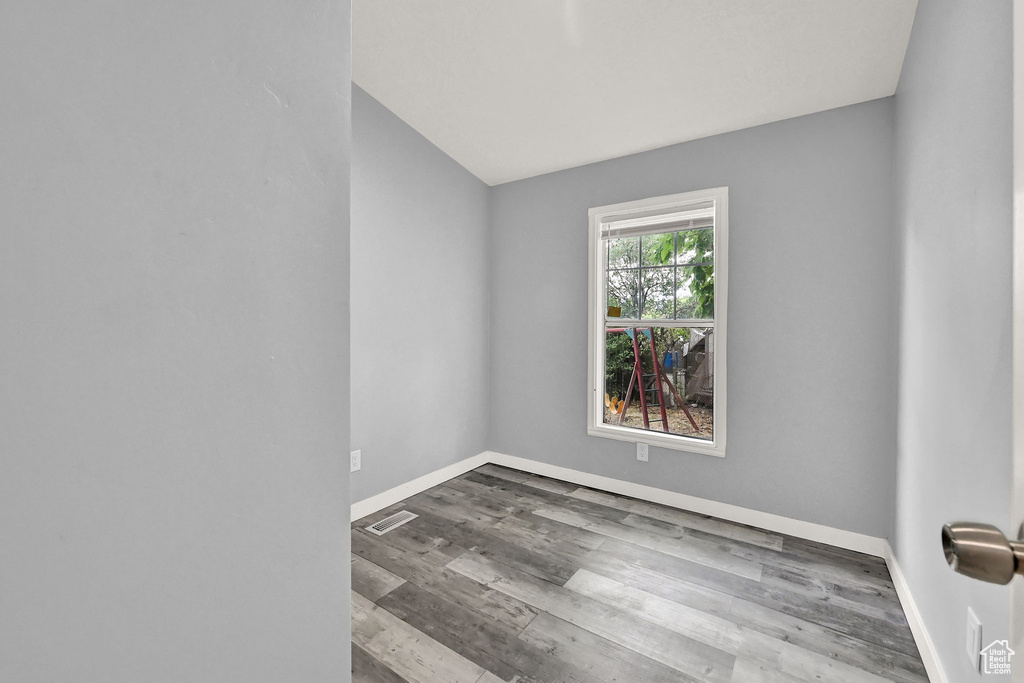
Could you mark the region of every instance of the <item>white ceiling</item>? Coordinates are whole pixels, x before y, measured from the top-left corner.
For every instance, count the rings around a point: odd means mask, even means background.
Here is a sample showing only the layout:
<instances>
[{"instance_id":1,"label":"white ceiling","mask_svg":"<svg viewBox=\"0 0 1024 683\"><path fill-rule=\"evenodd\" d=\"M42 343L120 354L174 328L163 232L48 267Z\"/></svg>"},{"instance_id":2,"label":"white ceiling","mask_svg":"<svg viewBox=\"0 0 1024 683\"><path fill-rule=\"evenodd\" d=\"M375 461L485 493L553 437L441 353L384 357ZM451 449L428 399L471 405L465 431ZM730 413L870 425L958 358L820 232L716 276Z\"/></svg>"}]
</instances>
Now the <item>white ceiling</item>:
<instances>
[{"instance_id":1,"label":"white ceiling","mask_svg":"<svg viewBox=\"0 0 1024 683\"><path fill-rule=\"evenodd\" d=\"M891 95L895 92L918 0L353 0L353 81L490 186L500 183Z\"/></svg>"}]
</instances>

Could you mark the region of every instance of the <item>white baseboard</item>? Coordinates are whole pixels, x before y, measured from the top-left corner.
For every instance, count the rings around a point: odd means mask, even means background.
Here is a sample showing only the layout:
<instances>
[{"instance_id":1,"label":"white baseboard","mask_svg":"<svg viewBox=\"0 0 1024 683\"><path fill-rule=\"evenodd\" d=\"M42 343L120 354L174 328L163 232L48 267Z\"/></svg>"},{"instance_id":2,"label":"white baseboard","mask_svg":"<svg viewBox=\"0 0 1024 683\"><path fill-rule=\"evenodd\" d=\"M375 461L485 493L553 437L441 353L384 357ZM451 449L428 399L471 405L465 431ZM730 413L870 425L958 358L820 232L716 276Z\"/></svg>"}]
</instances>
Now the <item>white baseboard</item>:
<instances>
[{"instance_id":1,"label":"white baseboard","mask_svg":"<svg viewBox=\"0 0 1024 683\"><path fill-rule=\"evenodd\" d=\"M948 683L933 644L889 543L884 539L666 490L575 470L491 451L484 452L431 473L362 501L352 504L351 514L354 521L485 464L496 464L584 486L719 518L879 557L885 560L930 680L934 683Z\"/></svg>"},{"instance_id":2,"label":"white baseboard","mask_svg":"<svg viewBox=\"0 0 1024 683\"><path fill-rule=\"evenodd\" d=\"M936 648L932 641L911 593L908 584L891 547L886 541L886 552L885 559L897 593L914 637L931 683L949 683L941 664Z\"/></svg>"},{"instance_id":3,"label":"white baseboard","mask_svg":"<svg viewBox=\"0 0 1024 683\"><path fill-rule=\"evenodd\" d=\"M427 474L418 478L351 505L351 519L354 521L378 511L416 494L431 488L489 462L489 452L484 452L454 464Z\"/></svg>"},{"instance_id":4,"label":"white baseboard","mask_svg":"<svg viewBox=\"0 0 1024 683\"><path fill-rule=\"evenodd\" d=\"M495 452L487 452L488 462L609 492L632 497L710 516L856 551L885 558L887 543L884 539L807 522L738 506L561 467Z\"/></svg>"}]
</instances>

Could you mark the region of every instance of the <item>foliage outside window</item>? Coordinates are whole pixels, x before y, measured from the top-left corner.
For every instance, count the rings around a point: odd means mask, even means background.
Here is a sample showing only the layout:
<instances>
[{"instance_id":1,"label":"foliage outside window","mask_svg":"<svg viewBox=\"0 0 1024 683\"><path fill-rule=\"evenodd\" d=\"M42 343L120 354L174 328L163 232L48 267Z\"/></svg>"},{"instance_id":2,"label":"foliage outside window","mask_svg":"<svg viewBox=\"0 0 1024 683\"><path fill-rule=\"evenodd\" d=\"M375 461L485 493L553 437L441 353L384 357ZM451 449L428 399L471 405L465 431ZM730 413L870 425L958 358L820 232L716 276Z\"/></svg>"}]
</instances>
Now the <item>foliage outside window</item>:
<instances>
[{"instance_id":1,"label":"foliage outside window","mask_svg":"<svg viewBox=\"0 0 1024 683\"><path fill-rule=\"evenodd\" d=\"M718 189L591 209L591 397L589 434L636 441L718 455L724 455L724 310L727 189Z\"/></svg>"}]
</instances>

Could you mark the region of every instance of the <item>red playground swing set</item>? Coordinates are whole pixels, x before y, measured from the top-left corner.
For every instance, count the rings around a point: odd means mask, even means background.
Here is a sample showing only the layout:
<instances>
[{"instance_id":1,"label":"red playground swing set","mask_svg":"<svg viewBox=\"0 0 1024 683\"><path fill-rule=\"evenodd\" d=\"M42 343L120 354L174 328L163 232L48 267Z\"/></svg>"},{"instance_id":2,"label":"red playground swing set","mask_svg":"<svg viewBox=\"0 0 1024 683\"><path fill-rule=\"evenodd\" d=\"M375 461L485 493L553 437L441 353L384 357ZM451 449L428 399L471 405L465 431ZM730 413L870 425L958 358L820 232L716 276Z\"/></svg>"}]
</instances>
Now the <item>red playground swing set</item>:
<instances>
[{"instance_id":1,"label":"red playground swing set","mask_svg":"<svg viewBox=\"0 0 1024 683\"><path fill-rule=\"evenodd\" d=\"M669 432L669 425L665 406L663 386L667 385L695 431L699 431L699 427L673 383L668 380L658 359L655 340L651 328L608 328L607 333L625 333L631 336L634 354L634 366L624 400L619 410L618 423L622 424L632 399L634 388L637 387L641 408L641 413L645 429L650 429L650 422L661 422L663 431ZM653 379L654 388L646 389L644 384L645 375L638 336L641 331L649 339L654 373L647 376ZM660 409L660 419L651 420L647 410L649 405ZM646 395L649 391L657 395L657 404L649 403Z\"/></svg>"}]
</instances>

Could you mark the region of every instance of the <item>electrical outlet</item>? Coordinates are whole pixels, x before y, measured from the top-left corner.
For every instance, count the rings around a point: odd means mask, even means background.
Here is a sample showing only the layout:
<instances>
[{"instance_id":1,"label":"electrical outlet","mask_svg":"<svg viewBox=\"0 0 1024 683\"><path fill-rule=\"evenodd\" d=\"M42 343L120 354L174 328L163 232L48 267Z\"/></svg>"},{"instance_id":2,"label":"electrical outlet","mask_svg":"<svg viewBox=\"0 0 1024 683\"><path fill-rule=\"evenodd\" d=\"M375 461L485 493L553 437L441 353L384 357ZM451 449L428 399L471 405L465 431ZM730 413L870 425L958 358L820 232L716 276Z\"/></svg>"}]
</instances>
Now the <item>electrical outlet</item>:
<instances>
[{"instance_id":1,"label":"electrical outlet","mask_svg":"<svg viewBox=\"0 0 1024 683\"><path fill-rule=\"evenodd\" d=\"M361 470L361 450L355 450L351 451L350 458L350 472L355 472Z\"/></svg>"},{"instance_id":2,"label":"electrical outlet","mask_svg":"<svg viewBox=\"0 0 1024 683\"><path fill-rule=\"evenodd\" d=\"M976 670L980 670L980 655L982 644L982 626L980 621L972 609L968 606L967 614L966 652L972 663L972 668Z\"/></svg>"},{"instance_id":3,"label":"electrical outlet","mask_svg":"<svg viewBox=\"0 0 1024 683\"><path fill-rule=\"evenodd\" d=\"M636 447L637 445L636 457L638 461L644 462L648 462L649 458L648 453L649 444L637 442Z\"/></svg>"}]
</instances>

